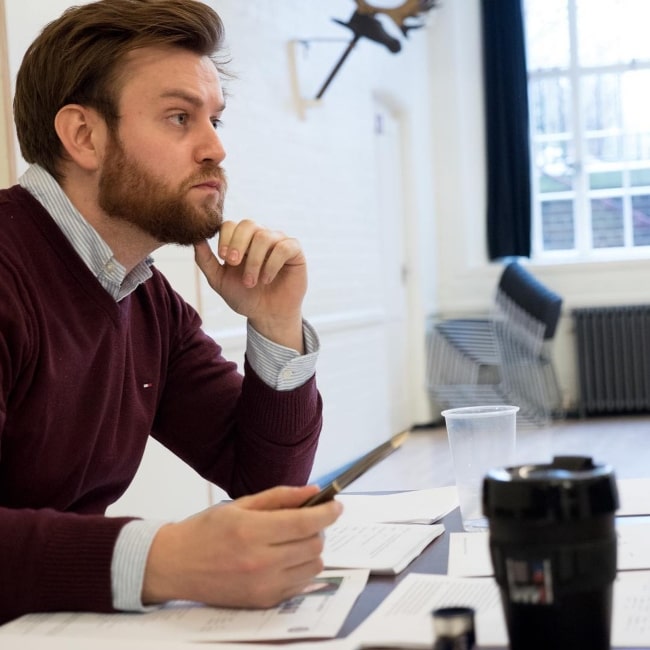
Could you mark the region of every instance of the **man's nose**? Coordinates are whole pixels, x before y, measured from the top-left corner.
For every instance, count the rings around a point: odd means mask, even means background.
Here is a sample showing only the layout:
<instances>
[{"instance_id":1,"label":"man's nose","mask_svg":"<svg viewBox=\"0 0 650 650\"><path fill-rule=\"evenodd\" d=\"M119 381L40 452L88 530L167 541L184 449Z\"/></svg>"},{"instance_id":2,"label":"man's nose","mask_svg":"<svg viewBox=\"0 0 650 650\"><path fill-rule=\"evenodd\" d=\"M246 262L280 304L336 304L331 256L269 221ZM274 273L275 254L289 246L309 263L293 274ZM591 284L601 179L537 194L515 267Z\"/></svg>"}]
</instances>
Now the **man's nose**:
<instances>
[{"instance_id":1,"label":"man's nose","mask_svg":"<svg viewBox=\"0 0 650 650\"><path fill-rule=\"evenodd\" d=\"M197 148L197 158L199 162L212 161L220 163L226 158L226 152L222 140L211 122L208 128L202 129Z\"/></svg>"}]
</instances>

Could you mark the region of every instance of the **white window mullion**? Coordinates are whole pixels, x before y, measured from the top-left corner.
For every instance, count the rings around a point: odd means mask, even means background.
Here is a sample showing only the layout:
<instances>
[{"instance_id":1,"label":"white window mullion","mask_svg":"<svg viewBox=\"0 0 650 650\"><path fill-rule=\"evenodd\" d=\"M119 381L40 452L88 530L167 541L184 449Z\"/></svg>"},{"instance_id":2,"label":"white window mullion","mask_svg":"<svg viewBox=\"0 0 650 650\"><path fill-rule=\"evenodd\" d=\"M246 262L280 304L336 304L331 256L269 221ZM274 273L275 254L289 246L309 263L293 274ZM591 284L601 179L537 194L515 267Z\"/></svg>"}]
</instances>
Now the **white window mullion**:
<instances>
[{"instance_id":1,"label":"white window mullion","mask_svg":"<svg viewBox=\"0 0 650 650\"><path fill-rule=\"evenodd\" d=\"M581 80L578 56L579 37L577 19L577 9L575 0L568 0L569 41L570 45L570 64L569 75L571 87L571 103L574 149L575 154L574 169L575 210L574 215L575 246L579 256L583 255L592 248L592 234L590 214L591 214L588 192L589 185L586 164L586 144L584 136L584 115L582 105Z\"/></svg>"}]
</instances>

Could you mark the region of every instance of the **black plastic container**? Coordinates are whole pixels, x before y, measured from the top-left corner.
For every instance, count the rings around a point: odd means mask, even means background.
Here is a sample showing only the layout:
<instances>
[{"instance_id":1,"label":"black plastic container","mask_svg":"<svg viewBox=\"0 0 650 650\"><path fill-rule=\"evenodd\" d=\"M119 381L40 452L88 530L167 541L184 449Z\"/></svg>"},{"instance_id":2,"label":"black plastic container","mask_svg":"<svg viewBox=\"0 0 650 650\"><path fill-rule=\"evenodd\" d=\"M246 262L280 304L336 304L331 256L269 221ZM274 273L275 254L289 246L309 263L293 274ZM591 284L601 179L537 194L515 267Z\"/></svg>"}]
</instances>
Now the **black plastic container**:
<instances>
[{"instance_id":1,"label":"black plastic container","mask_svg":"<svg viewBox=\"0 0 650 650\"><path fill-rule=\"evenodd\" d=\"M439 608L432 611L432 620L436 640L432 650L475 650L475 644L474 609L469 607L449 607Z\"/></svg>"},{"instance_id":2,"label":"black plastic container","mask_svg":"<svg viewBox=\"0 0 650 650\"><path fill-rule=\"evenodd\" d=\"M606 465L594 464L591 458L579 456L555 457L552 463L494 469L485 477L483 485L483 511L489 522L489 539L491 558L501 595L512 650L610 650L613 581L616 576L616 536L614 515L619 503L613 469Z\"/></svg>"}]
</instances>

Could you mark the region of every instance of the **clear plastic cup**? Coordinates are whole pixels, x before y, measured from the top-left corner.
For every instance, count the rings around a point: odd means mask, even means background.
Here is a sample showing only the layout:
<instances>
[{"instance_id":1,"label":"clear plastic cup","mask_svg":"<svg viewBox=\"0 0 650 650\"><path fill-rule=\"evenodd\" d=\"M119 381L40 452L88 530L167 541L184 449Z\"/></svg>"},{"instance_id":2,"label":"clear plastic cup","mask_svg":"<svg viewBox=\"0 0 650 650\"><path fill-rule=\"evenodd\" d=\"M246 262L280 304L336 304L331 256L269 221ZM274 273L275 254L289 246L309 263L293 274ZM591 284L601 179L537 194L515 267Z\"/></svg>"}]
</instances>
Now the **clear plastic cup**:
<instances>
[{"instance_id":1,"label":"clear plastic cup","mask_svg":"<svg viewBox=\"0 0 650 650\"><path fill-rule=\"evenodd\" d=\"M482 511L482 481L490 469L515 464L516 417L519 407L510 405L485 405L448 409L441 412L445 419L451 453L463 527L467 531L488 531L488 522Z\"/></svg>"}]
</instances>

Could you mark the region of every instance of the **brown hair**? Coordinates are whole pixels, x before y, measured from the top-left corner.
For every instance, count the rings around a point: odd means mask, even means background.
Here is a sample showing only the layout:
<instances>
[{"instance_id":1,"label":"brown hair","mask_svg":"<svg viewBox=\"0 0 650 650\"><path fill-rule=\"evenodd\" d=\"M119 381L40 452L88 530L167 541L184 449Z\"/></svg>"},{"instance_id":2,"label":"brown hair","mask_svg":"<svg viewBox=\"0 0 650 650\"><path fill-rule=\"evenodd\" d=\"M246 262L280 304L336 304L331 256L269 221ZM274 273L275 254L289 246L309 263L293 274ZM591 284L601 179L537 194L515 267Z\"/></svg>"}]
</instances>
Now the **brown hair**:
<instances>
[{"instance_id":1,"label":"brown hair","mask_svg":"<svg viewBox=\"0 0 650 650\"><path fill-rule=\"evenodd\" d=\"M215 11L199 0L102 0L89 4L69 8L56 20L48 24L26 52L17 76L14 100L14 116L21 152L26 161L39 164L60 181L57 165L63 151L54 127L55 115L66 104L78 104L92 107L104 117L110 130L116 128L119 117L118 110L119 79L125 55L137 48L169 45L182 47L203 56L209 56L219 71L223 72L216 57L223 45L224 31L221 20Z\"/></svg>"}]
</instances>

